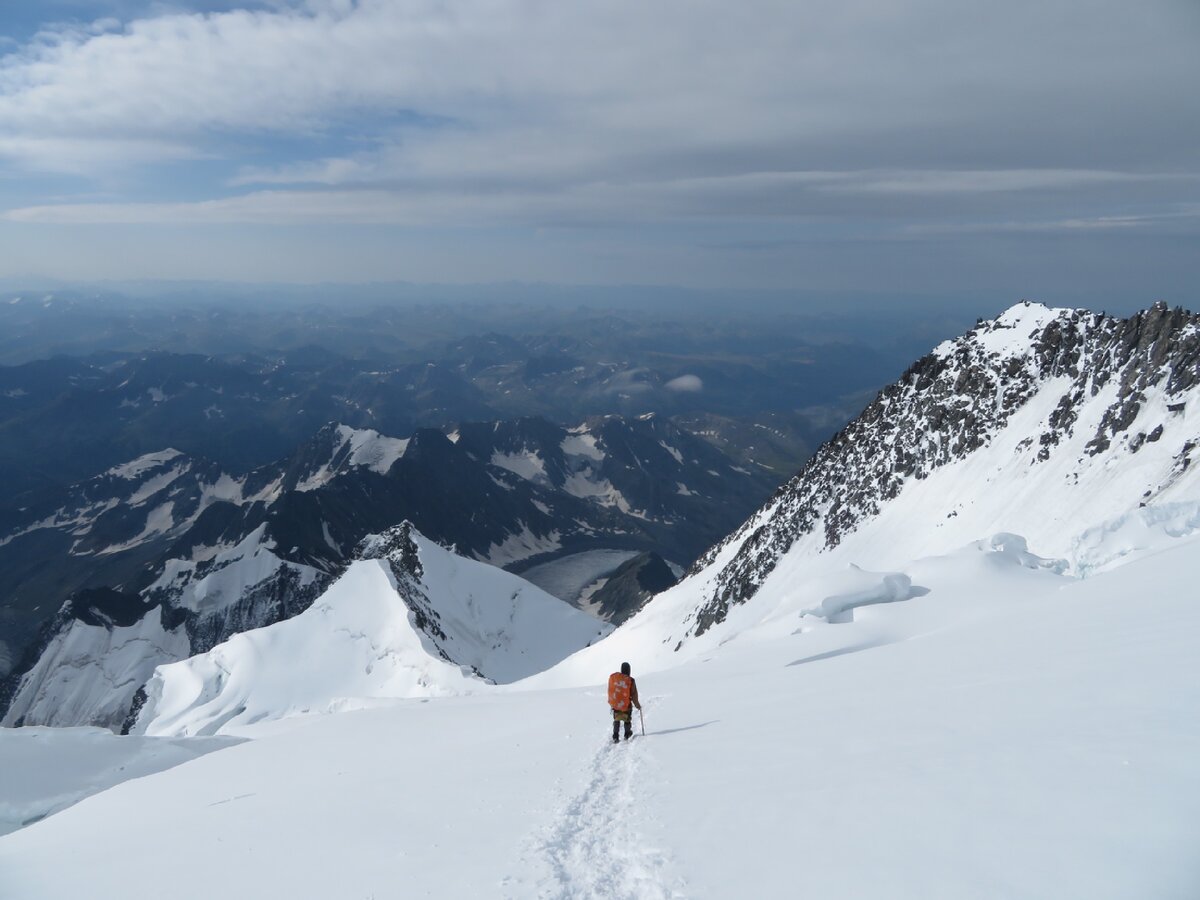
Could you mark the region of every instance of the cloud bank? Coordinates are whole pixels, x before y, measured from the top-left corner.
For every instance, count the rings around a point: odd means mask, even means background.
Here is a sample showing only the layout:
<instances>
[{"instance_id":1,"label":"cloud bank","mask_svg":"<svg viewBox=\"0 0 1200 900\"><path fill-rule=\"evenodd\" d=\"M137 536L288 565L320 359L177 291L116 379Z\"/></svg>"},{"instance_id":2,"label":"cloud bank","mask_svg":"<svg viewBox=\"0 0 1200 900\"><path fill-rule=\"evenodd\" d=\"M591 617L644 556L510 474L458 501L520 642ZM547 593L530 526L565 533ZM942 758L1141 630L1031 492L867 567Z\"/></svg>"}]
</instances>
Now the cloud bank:
<instances>
[{"instance_id":1,"label":"cloud bank","mask_svg":"<svg viewBox=\"0 0 1200 900\"><path fill-rule=\"evenodd\" d=\"M1200 199L1199 16L1184 0L1096 1L1083 10L1074 0L1026 0L983 6L950 0L756 0L735 4L706 0L481 3L470 0L315 0L220 12L182 11L47 28L0 58L0 177L12 186L0 219L16 225L346 225L424 227L621 227L632 223L724 228L755 241L781 223L857 240L902 239L959 229L964 234L1021 230L1143 229L1166 221L1177 231Z\"/></svg>"}]
</instances>

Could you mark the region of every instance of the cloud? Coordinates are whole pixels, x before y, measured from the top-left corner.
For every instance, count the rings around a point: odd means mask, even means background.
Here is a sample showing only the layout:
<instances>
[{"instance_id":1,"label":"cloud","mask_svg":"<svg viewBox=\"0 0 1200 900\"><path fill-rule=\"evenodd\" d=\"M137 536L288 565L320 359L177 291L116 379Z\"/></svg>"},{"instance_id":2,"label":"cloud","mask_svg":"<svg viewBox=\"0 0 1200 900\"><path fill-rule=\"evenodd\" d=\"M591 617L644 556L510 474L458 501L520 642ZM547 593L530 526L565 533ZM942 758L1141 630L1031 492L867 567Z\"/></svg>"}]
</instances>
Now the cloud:
<instances>
[{"instance_id":1,"label":"cloud","mask_svg":"<svg viewBox=\"0 0 1200 900\"><path fill-rule=\"evenodd\" d=\"M1177 0L1097 0L1082 17L1074 0L1023 0L983 7L954 0L750 0L737 4L707 0L476 3L472 0L310 0L213 13L171 12L83 26L51 28L0 56L0 179L13 186L0 218L8 226L85 224L309 226L518 227L587 230L576 258L607 277L610 260L643 253L673 279L721 258L703 247L752 248L756 266L776 265L779 278L815 278L836 257L796 251L815 242L867 243L1001 232L1140 233L1198 195L1200 107L1194 21ZM872 272L869 260L846 254L854 273Z\"/></svg>"},{"instance_id":2,"label":"cloud","mask_svg":"<svg viewBox=\"0 0 1200 900\"><path fill-rule=\"evenodd\" d=\"M825 186L825 190L882 194L966 194L1012 192L1040 190L1068 190L1093 186L1195 177L1173 173L1147 173L1077 169L1033 169L967 170L918 170L882 172L845 173L843 177Z\"/></svg>"},{"instance_id":3,"label":"cloud","mask_svg":"<svg viewBox=\"0 0 1200 900\"><path fill-rule=\"evenodd\" d=\"M669 391L685 393L695 393L703 390L703 382L701 378L693 374L684 374L665 383L664 387Z\"/></svg>"},{"instance_id":4,"label":"cloud","mask_svg":"<svg viewBox=\"0 0 1200 900\"><path fill-rule=\"evenodd\" d=\"M31 160L52 160L56 171L69 175L86 176L119 168L125 169L142 164L169 161L198 160L207 156L202 150L185 142L172 141L166 138L130 138L97 136L85 141L64 137L31 136L27 135L7 136L0 134L0 158L6 157Z\"/></svg>"},{"instance_id":5,"label":"cloud","mask_svg":"<svg viewBox=\"0 0 1200 900\"><path fill-rule=\"evenodd\" d=\"M1112 110L1164 117L1171 102L1190 103L1186 82L1170 88L1171 77L1196 73L1192 41L1173 30L1169 1L1151 2L1161 15L1108 0L1081 20L1067 0L1007 3L1002 11L967 12L951 0L915 0L900 9L881 0L760 0L735 7L711 0L550 4L527 0L496 6L459 0L363 0L210 14L170 14L104 27L51 32L5 58L0 71L0 128L12 135L186 139L202 144L234 134L319 134L401 109L466 123L446 162L471 175L476 168L527 171L530 164L614 174L679 164L693 175L765 170L790 157L794 169L823 168L848 150L880 160L899 153L924 157L919 168L942 168L967 142L1006 151L1031 131L1060 143L1122 134ZM1146 46L1154 41L1156 70L1146 71L1139 54L1105 52ZM415 163L437 166L437 153L417 152ZM400 136L379 135L390 141L404 159L408 148ZM1071 118L1047 116L1069 107ZM795 166L800 150L810 161Z\"/></svg>"},{"instance_id":6,"label":"cloud","mask_svg":"<svg viewBox=\"0 0 1200 900\"><path fill-rule=\"evenodd\" d=\"M1145 229L1155 226L1187 225L1200 219L1200 204L1179 204L1175 209L1151 213L1095 216L1043 220L976 222L911 226L905 229L906 233L914 235L1012 233L1072 233L1122 231L1133 229Z\"/></svg>"}]
</instances>

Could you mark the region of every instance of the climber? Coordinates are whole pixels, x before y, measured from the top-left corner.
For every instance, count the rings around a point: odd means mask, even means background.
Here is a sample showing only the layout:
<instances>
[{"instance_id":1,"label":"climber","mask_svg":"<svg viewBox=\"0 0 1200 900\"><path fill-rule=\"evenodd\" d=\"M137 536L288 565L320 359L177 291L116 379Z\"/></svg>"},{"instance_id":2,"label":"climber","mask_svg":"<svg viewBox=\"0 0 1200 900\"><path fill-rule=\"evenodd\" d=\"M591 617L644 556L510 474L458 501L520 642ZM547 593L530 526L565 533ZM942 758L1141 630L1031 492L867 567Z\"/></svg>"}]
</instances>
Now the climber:
<instances>
[{"instance_id":1,"label":"climber","mask_svg":"<svg viewBox=\"0 0 1200 900\"><path fill-rule=\"evenodd\" d=\"M641 709L636 682L631 675L631 665L626 662L621 665L621 672L610 675L608 686L608 699L613 715L613 728L612 739L614 743L619 742L620 725L623 721L625 739L629 740L633 737L632 722L632 708Z\"/></svg>"}]
</instances>

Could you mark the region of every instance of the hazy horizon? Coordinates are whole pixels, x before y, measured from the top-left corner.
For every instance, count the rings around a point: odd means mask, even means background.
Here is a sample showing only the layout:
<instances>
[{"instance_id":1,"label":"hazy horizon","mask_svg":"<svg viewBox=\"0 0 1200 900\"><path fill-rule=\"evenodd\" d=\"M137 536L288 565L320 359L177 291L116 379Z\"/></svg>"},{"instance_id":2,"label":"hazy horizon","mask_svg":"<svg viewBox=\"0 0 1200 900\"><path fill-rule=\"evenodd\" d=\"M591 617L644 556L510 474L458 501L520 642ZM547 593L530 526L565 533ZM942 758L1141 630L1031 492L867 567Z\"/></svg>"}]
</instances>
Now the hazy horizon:
<instances>
[{"instance_id":1,"label":"hazy horizon","mask_svg":"<svg viewBox=\"0 0 1200 900\"><path fill-rule=\"evenodd\" d=\"M1054 308L1085 308L1116 315L1129 315L1159 302L1192 310L1199 308L1192 291L1175 297L1146 291L1099 295L1087 290L1062 290L1039 296L1014 295L1000 291L931 292L777 289L644 284L560 283L541 281L423 282L401 280L304 282L279 280L237 281L214 279L140 279L72 280L42 276L0 277L0 294L10 300L26 294L105 298L139 303L178 302L218 304L247 301L285 308L298 304L324 306L350 302L366 306L394 304L417 305L434 302L559 308L564 311L576 306L596 311L668 313L692 309L707 316L725 309L728 315L793 315L801 318L840 317L860 318L874 314L929 315L944 313L964 322L995 316L1012 306L1026 301Z\"/></svg>"}]
</instances>

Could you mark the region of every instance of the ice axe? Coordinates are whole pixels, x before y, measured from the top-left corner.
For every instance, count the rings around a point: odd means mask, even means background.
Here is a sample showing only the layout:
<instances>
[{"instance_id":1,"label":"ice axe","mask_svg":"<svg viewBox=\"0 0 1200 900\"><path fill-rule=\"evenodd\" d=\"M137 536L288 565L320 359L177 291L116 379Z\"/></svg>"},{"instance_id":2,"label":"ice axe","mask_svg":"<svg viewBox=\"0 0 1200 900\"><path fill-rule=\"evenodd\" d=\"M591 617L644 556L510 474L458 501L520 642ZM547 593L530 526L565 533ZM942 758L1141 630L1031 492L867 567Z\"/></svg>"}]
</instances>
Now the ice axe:
<instances>
[{"instance_id":1,"label":"ice axe","mask_svg":"<svg viewBox=\"0 0 1200 900\"><path fill-rule=\"evenodd\" d=\"M645 736L644 718L643 713L641 708L639 706L639 717L641 724L641 732L642 736Z\"/></svg>"}]
</instances>

